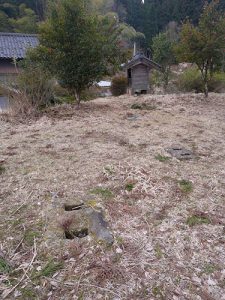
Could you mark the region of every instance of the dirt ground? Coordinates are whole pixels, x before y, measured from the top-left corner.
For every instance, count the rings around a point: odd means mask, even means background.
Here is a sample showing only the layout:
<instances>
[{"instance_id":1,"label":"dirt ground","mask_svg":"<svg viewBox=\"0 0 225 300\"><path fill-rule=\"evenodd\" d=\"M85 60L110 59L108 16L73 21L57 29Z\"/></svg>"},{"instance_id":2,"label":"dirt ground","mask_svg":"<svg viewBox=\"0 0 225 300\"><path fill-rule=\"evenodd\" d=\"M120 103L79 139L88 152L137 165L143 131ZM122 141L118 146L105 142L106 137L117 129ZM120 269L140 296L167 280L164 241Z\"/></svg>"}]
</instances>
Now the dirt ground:
<instances>
[{"instance_id":1,"label":"dirt ground","mask_svg":"<svg viewBox=\"0 0 225 300\"><path fill-rule=\"evenodd\" d=\"M2 299L80 299L127 299L220 300L225 299L225 126L225 94L211 94L207 102L202 95L188 94L184 95L146 95L138 97L124 96L113 98L98 99L82 104L80 111L68 105L53 108L38 120L21 123L11 123L2 118L0 122L0 292ZM111 247L97 242L90 236L71 240L64 237L64 230L71 223L71 214L62 210L65 203L78 203L83 201L93 207L101 206L104 210L115 240ZM187 160L174 159L164 150L176 144L194 152L194 158ZM131 109L132 104L143 104L139 109Z\"/></svg>"}]
</instances>

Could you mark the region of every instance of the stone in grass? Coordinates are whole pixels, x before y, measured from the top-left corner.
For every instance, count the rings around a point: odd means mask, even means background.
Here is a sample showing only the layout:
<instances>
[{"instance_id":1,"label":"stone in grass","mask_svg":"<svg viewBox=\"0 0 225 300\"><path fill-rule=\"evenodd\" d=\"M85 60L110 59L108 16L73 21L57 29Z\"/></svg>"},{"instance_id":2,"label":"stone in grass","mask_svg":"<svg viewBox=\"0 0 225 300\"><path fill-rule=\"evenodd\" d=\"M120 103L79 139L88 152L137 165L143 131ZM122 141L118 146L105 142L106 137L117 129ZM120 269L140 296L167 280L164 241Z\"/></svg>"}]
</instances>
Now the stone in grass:
<instances>
[{"instance_id":1,"label":"stone in grass","mask_svg":"<svg viewBox=\"0 0 225 300\"><path fill-rule=\"evenodd\" d=\"M64 233L64 237L67 239L83 238L85 238L88 234L88 225L89 221L85 209L80 209L76 210L67 210L65 214L64 212L59 222L61 229L63 229Z\"/></svg>"},{"instance_id":2,"label":"stone in grass","mask_svg":"<svg viewBox=\"0 0 225 300\"><path fill-rule=\"evenodd\" d=\"M104 220L104 215L101 209L93 209L92 205L96 206L96 203L91 203L91 200L85 205L84 203L75 201L72 204L68 203L63 206L66 212L61 218L60 222L60 226L64 231L64 235L66 239L83 238L90 234L97 241L106 243L108 245L112 245L114 241L114 237L108 227L108 223Z\"/></svg>"},{"instance_id":3,"label":"stone in grass","mask_svg":"<svg viewBox=\"0 0 225 300\"><path fill-rule=\"evenodd\" d=\"M84 202L80 200L75 200L77 201L72 200L74 201L70 203L70 202L65 203L63 207L64 207L65 211L72 211L79 210L84 208Z\"/></svg>"},{"instance_id":4,"label":"stone in grass","mask_svg":"<svg viewBox=\"0 0 225 300\"><path fill-rule=\"evenodd\" d=\"M171 156L176 158L180 160L189 160L194 158L194 155L192 151L182 147L183 146L178 145L174 145L169 148L165 149Z\"/></svg>"},{"instance_id":5,"label":"stone in grass","mask_svg":"<svg viewBox=\"0 0 225 300\"><path fill-rule=\"evenodd\" d=\"M109 229L108 224L105 220L102 211L98 211L91 208L87 210L87 214L89 219L89 233L93 235L93 236L97 241L106 243L108 245L112 245L114 241L114 238L110 230Z\"/></svg>"},{"instance_id":6,"label":"stone in grass","mask_svg":"<svg viewBox=\"0 0 225 300\"><path fill-rule=\"evenodd\" d=\"M130 121L136 121L138 119L138 115L133 114L131 113L127 113L127 119Z\"/></svg>"}]
</instances>

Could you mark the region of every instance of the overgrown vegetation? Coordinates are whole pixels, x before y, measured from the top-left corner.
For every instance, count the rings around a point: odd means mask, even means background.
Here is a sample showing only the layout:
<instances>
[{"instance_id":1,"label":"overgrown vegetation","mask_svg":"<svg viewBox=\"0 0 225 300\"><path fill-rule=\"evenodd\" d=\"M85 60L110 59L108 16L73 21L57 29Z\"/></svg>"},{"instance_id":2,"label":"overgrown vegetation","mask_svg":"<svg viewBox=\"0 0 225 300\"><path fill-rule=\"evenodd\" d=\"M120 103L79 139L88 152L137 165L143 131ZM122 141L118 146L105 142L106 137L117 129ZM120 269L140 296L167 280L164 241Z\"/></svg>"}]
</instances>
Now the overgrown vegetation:
<instances>
[{"instance_id":1,"label":"overgrown vegetation","mask_svg":"<svg viewBox=\"0 0 225 300\"><path fill-rule=\"evenodd\" d=\"M5 87L5 93L8 95L10 107L10 110L13 115L17 115L22 117L30 115L34 115L41 111L44 108L54 103L54 92L55 80L51 77L49 73L44 70L37 64L28 59L27 60L22 71L11 85Z\"/></svg>"},{"instance_id":2,"label":"overgrown vegetation","mask_svg":"<svg viewBox=\"0 0 225 300\"><path fill-rule=\"evenodd\" d=\"M125 75L116 75L112 80L111 91L113 96L119 96L125 94L126 94L127 90L127 79Z\"/></svg>"}]
</instances>

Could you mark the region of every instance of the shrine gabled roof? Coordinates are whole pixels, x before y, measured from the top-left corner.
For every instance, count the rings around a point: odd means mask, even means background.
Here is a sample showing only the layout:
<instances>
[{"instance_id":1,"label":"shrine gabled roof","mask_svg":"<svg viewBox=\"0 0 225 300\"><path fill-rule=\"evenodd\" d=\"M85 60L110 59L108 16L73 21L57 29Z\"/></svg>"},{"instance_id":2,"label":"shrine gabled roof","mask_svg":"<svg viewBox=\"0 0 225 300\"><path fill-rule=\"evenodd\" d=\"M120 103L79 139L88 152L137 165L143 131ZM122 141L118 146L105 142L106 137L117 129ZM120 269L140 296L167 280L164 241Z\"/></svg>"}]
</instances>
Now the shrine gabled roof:
<instances>
[{"instance_id":1,"label":"shrine gabled roof","mask_svg":"<svg viewBox=\"0 0 225 300\"><path fill-rule=\"evenodd\" d=\"M154 68L160 71L162 70L161 66L148 58L143 54L138 53L125 65L125 68L128 69L132 68L140 64L146 65L146 66L150 68Z\"/></svg>"}]
</instances>

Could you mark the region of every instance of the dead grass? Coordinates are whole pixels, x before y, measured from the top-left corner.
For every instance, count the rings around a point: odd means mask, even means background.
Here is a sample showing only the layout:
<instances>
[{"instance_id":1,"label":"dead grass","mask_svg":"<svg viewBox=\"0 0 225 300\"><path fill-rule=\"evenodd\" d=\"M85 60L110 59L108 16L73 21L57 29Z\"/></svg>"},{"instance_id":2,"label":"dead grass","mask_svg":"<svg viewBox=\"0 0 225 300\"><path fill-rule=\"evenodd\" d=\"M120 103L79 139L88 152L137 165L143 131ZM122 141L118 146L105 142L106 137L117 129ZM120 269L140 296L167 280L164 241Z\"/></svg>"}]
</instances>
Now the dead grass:
<instances>
[{"instance_id":1,"label":"dead grass","mask_svg":"<svg viewBox=\"0 0 225 300\"><path fill-rule=\"evenodd\" d=\"M202 300L207 299L221 300L224 296L224 264L225 186L224 182L225 130L225 108L224 95L211 94L207 102L202 95L188 94L184 95L142 96L138 98L123 96L118 98L100 99L83 104L79 112L71 105L63 105L49 109L42 117L36 120L28 120L23 124L0 120L0 165L4 170L0 171L0 293L2 298L9 299L144 299ZM108 248L95 242L89 237L70 240L64 238L63 232L70 227L71 221L64 209L64 203L74 204L82 202L104 208L115 237L115 244ZM174 158L167 159L166 149L175 143L193 151L197 158L189 161L179 161ZM130 109L133 103L140 103L140 107L154 107L154 109Z\"/></svg>"}]
</instances>

